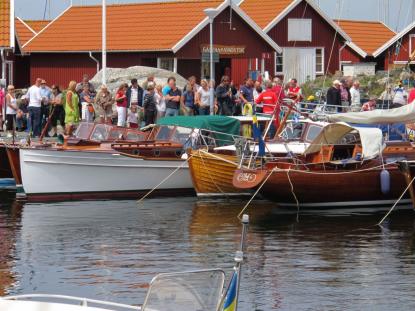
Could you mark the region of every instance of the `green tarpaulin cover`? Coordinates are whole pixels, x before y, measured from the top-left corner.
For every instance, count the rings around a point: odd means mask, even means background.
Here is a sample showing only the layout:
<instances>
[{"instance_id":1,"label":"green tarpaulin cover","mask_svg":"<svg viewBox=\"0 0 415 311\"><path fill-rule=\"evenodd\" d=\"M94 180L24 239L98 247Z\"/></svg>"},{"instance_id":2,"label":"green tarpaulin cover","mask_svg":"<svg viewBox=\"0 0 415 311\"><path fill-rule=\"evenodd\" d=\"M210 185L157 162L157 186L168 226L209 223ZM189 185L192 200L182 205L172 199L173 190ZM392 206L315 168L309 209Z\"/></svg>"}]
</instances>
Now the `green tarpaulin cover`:
<instances>
[{"instance_id":1,"label":"green tarpaulin cover","mask_svg":"<svg viewBox=\"0 0 415 311\"><path fill-rule=\"evenodd\" d=\"M158 125L172 125L185 127L189 128L209 130L226 134L231 134L229 135L221 135L215 134L213 135L217 140L218 145L230 144L233 140L230 135L240 136L240 123L237 119L225 116L208 116L185 116L167 117L159 119L157 122Z\"/></svg>"}]
</instances>

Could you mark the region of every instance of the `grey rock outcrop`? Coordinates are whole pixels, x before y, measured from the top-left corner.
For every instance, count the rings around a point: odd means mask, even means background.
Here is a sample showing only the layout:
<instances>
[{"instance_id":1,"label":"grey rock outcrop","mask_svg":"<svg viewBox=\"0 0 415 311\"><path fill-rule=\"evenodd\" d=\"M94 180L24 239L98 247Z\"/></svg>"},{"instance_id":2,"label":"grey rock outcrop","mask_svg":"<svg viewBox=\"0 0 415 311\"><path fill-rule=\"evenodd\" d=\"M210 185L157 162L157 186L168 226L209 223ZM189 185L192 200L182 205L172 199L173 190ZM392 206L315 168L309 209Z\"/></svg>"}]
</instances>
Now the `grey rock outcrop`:
<instances>
[{"instance_id":1,"label":"grey rock outcrop","mask_svg":"<svg viewBox=\"0 0 415 311\"><path fill-rule=\"evenodd\" d=\"M160 84L164 86L167 82L168 77L172 76L176 78L176 82L178 87L182 89L186 83L186 79L176 73L167 70L150 67L142 66L135 66L127 68L107 68L106 73L107 86L110 91L114 93L121 83L126 83L130 84L130 79L136 78L140 86L146 81L148 76L154 76L156 84ZM98 91L101 85L102 75L102 69L90 81Z\"/></svg>"}]
</instances>

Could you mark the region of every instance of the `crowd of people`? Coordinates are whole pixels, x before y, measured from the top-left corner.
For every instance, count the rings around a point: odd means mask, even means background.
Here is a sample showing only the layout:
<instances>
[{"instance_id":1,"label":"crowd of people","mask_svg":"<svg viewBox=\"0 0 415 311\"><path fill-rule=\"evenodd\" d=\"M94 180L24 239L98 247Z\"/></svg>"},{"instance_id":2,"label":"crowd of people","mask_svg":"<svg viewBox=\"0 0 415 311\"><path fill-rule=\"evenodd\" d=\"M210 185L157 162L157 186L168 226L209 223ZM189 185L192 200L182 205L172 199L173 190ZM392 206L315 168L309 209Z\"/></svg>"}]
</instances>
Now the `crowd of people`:
<instances>
[{"instance_id":1,"label":"crowd of people","mask_svg":"<svg viewBox=\"0 0 415 311\"><path fill-rule=\"evenodd\" d=\"M153 76L149 76L140 86L137 79L131 79L130 84L122 83L113 93L104 84L97 91L85 74L81 82L71 81L63 92L58 85L48 86L45 80L38 78L23 96L18 105L13 84L7 87L6 92L0 90L0 103L4 103L4 112L7 131L18 130L27 130L35 137L39 137L44 129L44 135L57 135L58 124L65 129L66 134L70 134L79 122L99 122L137 128L155 123L157 119L167 116L183 115L187 116L217 114L229 116L248 115L259 113L279 115L280 105L285 98L291 99L294 104L304 101L302 90L295 78L285 84L277 77L271 80L257 81L247 78L240 87L236 87L228 76L223 76L216 87L214 82L202 79L199 84L194 76L190 77L183 89L178 88L175 77L168 78L165 85L157 84ZM367 102L362 104L359 80L345 78L340 80L335 80L327 92L326 103L329 110L340 112L373 110L376 106L376 98L370 98ZM415 101L415 87L407 93L401 82L395 88L387 87L379 99L391 102L391 109ZM2 126L0 118L0 131Z\"/></svg>"},{"instance_id":2,"label":"crowd of people","mask_svg":"<svg viewBox=\"0 0 415 311\"><path fill-rule=\"evenodd\" d=\"M407 104L412 103L415 99L415 82L413 82L413 89L407 90L404 86L403 81L399 80L394 88L388 84L383 92L378 98L373 96L366 102L362 102L360 86L360 82L350 77L339 80L334 80L332 86L328 89L326 99L327 99L326 103L329 110L336 112L347 112L370 111L376 109L377 101L384 103L387 103L387 108L397 108Z\"/></svg>"}]
</instances>

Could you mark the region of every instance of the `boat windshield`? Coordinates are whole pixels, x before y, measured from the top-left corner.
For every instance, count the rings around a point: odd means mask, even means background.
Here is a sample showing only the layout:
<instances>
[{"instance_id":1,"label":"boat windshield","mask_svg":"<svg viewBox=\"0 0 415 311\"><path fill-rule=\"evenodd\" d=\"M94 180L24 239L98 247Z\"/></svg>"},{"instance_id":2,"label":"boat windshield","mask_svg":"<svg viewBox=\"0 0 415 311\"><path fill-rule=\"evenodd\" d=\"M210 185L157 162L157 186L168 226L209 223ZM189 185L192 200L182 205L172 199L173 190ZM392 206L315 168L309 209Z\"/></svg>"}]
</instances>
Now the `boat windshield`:
<instances>
[{"instance_id":1,"label":"boat windshield","mask_svg":"<svg viewBox=\"0 0 415 311\"><path fill-rule=\"evenodd\" d=\"M143 133L139 133L138 131L132 130L128 130L126 136L126 140L129 141L145 141L146 139L146 135Z\"/></svg>"},{"instance_id":2,"label":"boat windshield","mask_svg":"<svg viewBox=\"0 0 415 311\"><path fill-rule=\"evenodd\" d=\"M308 129L307 134L305 138L305 141L309 142L313 141L322 130L322 127L317 125L310 125Z\"/></svg>"},{"instance_id":3,"label":"boat windshield","mask_svg":"<svg viewBox=\"0 0 415 311\"><path fill-rule=\"evenodd\" d=\"M224 272L221 270L206 270L190 272L161 274L155 277L152 281L142 308L143 311L192 311L196 310L211 311L216 311L221 298L224 284Z\"/></svg>"},{"instance_id":4,"label":"boat windshield","mask_svg":"<svg viewBox=\"0 0 415 311\"><path fill-rule=\"evenodd\" d=\"M174 126L160 126L157 131L157 133L155 139L156 140L170 140L171 133L174 129Z\"/></svg>"},{"instance_id":5,"label":"boat windshield","mask_svg":"<svg viewBox=\"0 0 415 311\"><path fill-rule=\"evenodd\" d=\"M107 140L110 132L113 127L113 126L105 124L96 124L96 125L90 137L91 140L96 141L102 141Z\"/></svg>"},{"instance_id":6,"label":"boat windshield","mask_svg":"<svg viewBox=\"0 0 415 311\"><path fill-rule=\"evenodd\" d=\"M301 123L289 122L283 131L280 135L282 137L286 140L300 140L302 136L305 127L305 123Z\"/></svg>"},{"instance_id":7,"label":"boat windshield","mask_svg":"<svg viewBox=\"0 0 415 311\"><path fill-rule=\"evenodd\" d=\"M172 136L171 139L173 141L181 144L184 145L189 141L191 133L193 132L193 128L177 127L176 130Z\"/></svg>"},{"instance_id":8,"label":"boat windshield","mask_svg":"<svg viewBox=\"0 0 415 311\"><path fill-rule=\"evenodd\" d=\"M81 122L77 128L77 129L74 135L77 138L81 139L88 140L95 125L94 123Z\"/></svg>"}]
</instances>

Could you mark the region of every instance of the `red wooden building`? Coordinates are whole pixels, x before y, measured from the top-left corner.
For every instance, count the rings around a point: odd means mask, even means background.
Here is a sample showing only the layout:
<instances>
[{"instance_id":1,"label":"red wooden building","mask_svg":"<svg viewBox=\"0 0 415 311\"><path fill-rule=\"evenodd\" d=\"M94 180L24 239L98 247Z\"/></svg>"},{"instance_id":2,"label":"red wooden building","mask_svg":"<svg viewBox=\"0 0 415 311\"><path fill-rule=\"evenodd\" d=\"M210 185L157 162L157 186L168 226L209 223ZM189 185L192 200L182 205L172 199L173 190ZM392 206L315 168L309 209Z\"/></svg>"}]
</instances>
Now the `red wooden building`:
<instances>
[{"instance_id":1,"label":"red wooden building","mask_svg":"<svg viewBox=\"0 0 415 311\"><path fill-rule=\"evenodd\" d=\"M228 74L237 83L241 83L250 70L257 69L261 58L281 51L278 45L249 17L238 7L230 8L230 1L184 1L114 5L107 6L107 66L123 68L138 65L158 67L177 72L185 77L193 75L199 78L209 76L209 63L206 57L209 52L209 21L203 9L214 7L217 12L213 22L214 50L219 59L215 64L215 77L217 81L224 74ZM39 31L31 38L21 45L22 54L30 56L30 82L39 77L46 79L48 83L55 83L66 87L70 80L80 80L83 74L94 75L100 67L101 59L101 6L74 6L69 8Z\"/></svg>"},{"instance_id":2,"label":"red wooden building","mask_svg":"<svg viewBox=\"0 0 415 311\"><path fill-rule=\"evenodd\" d=\"M401 67L406 65L410 65L413 69L415 66L415 21L414 21L404 29L389 40L375 51L374 50L373 57L380 57L383 55L384 62L384 66L385 70L389 69L393 69L395 67Z\"/></svg>"},{"instance_id":3,"label":"red wooden building","mask_svg":"<svg viewBox=\"0 0 415 311\"><path fill-rule=\"evenodd\" d=\"M324 14L314 2L309 0L242 0L239 5L282 49L281 53L276 52L272 60L267 61L266 68L273 74L282 76L286 79L295 77L301 82L329 73L333 73L341 69L340 58L340 51L344 49L347 43L352 41L349 35L330 18ZM357 46L350 45L356 53L363 53Z\"/></svg>"},{"instance_id":4,"label":"red wooden building","mask_svg":"<svg viewBox=\"0 0 415 311\"><path fill-rule=\"evenodd\" d=\"M343 71L352 74L350 75L365 74L374 74L376 69L379 70L384 70L384 53L375 58L372 54L379 48L396 35L396 33L382 22L374 21L339 20L335 22L351 37L352 41L346 43L346 46L340 52L340 59Z\"/></svg>"}]
</instances>

